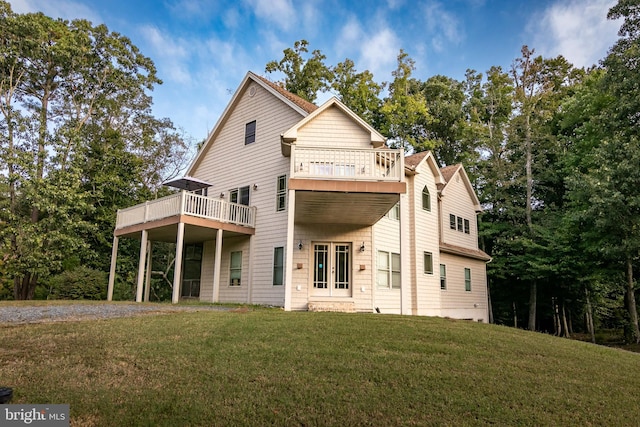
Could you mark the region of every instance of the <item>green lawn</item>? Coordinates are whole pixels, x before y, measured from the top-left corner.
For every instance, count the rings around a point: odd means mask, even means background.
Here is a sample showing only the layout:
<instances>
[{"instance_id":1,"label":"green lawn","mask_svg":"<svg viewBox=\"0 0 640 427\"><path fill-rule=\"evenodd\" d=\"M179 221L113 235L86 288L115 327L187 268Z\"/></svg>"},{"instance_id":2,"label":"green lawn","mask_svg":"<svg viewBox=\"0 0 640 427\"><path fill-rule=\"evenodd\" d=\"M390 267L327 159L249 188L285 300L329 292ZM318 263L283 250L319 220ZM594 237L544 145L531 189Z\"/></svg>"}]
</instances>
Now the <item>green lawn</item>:
<instances>
[{"instance_id":1,"label":"green lawn","mask_svg":"<svg viewBox=\"0 0 640 427\"><path fill-rule=\"evenodd\" d=\"M14 388L14 403L70 403L73 425L125 426L250 425L315 426L392 425L600 425L613 426L640 424L640 354L498 326L432 318L366 314L312 313L286 313L279 310L251 309L226 312L192 312L106 320L0 326L0 385Z\"/></svg>"}]
</instances>

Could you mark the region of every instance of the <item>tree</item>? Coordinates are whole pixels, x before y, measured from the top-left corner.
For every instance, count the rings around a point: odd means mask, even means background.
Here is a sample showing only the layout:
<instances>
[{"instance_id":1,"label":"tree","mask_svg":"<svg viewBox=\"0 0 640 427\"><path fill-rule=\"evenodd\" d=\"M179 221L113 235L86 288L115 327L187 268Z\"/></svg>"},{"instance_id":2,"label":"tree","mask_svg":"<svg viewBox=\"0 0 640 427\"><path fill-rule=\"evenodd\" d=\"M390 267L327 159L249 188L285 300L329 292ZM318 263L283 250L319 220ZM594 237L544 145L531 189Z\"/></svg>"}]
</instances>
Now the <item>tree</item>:
<instances>
[{"instance_id":1,"label":"tree","mask_svg":"<svg viewBox=\"0 0 640 427\"><path fill-rule=\"evenodd\" d=\"M343 103L364 120L375 127L380 123L381 119L380 115L381 101L379 97L384 86L377 83L373 80L373 75L367 70L361 72L357 72L353 60L347 59L333 68L334 79L331 83L331 88L337 93L339 98Z\"/></svg>"},{"instance_id":2,"label":"tree","mask_svg":"<svg viewBox=\"0 0 640 427\"><path fill-rule=\"evenodd\" d=\"M280 61L273 60L267 63L265 70L268 74L278 71L284 73L284 79L279 82L282 86L286 90L297 95L310 102L314 102L317 97L318 92L323 91L329 88L333 77L332 70L323 63L326 57L320 50L313 50L310 58L304 59L303 54L308 54L308 43L305 39L294 42L294 48L287 48L283 51L284 55Z\"/></svg>"}]
</instances>

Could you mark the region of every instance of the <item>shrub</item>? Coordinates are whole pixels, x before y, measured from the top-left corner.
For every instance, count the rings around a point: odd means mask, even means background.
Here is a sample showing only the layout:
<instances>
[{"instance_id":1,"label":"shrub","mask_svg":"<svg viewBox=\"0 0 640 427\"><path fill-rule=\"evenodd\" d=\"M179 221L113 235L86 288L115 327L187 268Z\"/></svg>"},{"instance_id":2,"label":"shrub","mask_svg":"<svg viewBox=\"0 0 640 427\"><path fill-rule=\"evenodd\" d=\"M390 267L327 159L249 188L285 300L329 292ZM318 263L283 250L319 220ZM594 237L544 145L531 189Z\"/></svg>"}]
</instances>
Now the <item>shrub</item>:
<instances>
[{"instance_id":1,"label":"shrub","mask_svg":"<svg viewBox=\"0 0 640 427\"><path fill-rule=\"evenodd\" d=\"M107 281L108 281L106 273L83 266L79 266L52 277L49 279L50 294L50 298L55 299L73 299L102 300L106 298Z\"/></svg>"}]
</instances>

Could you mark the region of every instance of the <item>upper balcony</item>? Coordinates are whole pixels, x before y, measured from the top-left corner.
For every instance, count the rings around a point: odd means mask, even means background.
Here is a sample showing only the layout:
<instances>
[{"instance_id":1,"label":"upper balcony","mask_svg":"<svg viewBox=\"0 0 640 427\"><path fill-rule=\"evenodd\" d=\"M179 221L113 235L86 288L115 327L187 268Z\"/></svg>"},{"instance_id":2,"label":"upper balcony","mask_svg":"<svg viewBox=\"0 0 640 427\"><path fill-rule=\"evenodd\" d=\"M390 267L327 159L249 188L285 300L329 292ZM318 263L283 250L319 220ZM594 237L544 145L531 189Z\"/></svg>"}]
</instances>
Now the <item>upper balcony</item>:
<instances>
[{"instance_id":1,"label":"upper balcony","mask_svg":"<svg viewBox=\"0 0 640 427\"><path fill-rule=\"evenodd\" d=\"M334 223L371 225L375 223L399 201L399 195L406 192L406 185L404 181L404 154L402 149L351 149L298 146L290 145L291 166L289 188L296 191L295 216L296 222L305 223Z\"/></svg>"},{"instance_id":2,"label":"upper balcony","mask_svg":"<svg viewBox=\"0 0 640 427\"><path fill-rule=\"evenodd\" d=\"M178 223L183 222L187 228L199 228L199 233L185 233L185 236L194 236L190 239L203 240L213 238L215 231L220 228L228 232L247 234L253 234L255 225L256 208L192 193L183 190L178 193L123 209L118 210L115 231L115 236L134 236L142 230L149 230L151 240L174 242Z\"/></svg>"}]
</instances>

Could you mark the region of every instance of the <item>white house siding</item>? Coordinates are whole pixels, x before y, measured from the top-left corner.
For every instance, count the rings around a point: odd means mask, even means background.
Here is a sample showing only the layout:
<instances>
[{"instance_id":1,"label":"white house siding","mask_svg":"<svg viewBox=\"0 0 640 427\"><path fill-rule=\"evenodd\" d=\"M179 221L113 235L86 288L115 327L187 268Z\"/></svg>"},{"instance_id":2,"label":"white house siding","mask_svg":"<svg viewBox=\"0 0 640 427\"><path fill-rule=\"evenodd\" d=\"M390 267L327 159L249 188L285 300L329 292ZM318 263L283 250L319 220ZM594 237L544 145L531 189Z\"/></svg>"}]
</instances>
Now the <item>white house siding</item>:
<instances>
[{"instance_id":1,"label":"white house siding","mask_svg":"<svg viewBox=\"0 0 640 427\"><path fill-rule=\"evenodd\" d=\"M215 241L206 241L203 245L203 251L201 269L200 301L213 302L213 283L214 265Z\"/></svg>"},{"instance_id":2,"label":"white house siding","mask_svg":"<svg viewBox=\"0 0 640 427\"><path fill-rule=\"evenodd\" d=\"M442 234L442 242L467 248L478 249L478 239L476 214L472 199L464 183L464 179L457 172L447 185L441 202ZM449 214L469 220L470 230L469 234L456 230L450 229Z\"/></svg>"},{"instance_id":3,"label":"white house siding","mask_svg":"<svg viewBox=\"0 0 640 427\"><path fill-rule=\"evenodd\" d=\"M239 96L237 104L228 114L209 150L195 170L190 171L192 176L215 184L209 190L209 196L223 194L228 201L230 189L246 186L250 186L250 205L257 207L255 236L252 243L253 255L249 258L249 245L247 240L245 259L251 261L243 271L243 275L251 269L247 279L251 278L250 303L284 305L284 286L273 286L273 247L286 245L287 211L276 212L277 176L290 174L289 159L281 154L280 135L304 117L255 82L249 81ZM256 142L244 145L245 125L256 119ZM220 300L229 301L238 294L235 290L222 292L227 283L221 278ZM229 249L223 241L222 273L228 275ZM214 251L206 249L202 262L213 264ZM206 273L202 288L212 287L212 280ZM249 87L255 87L255 94L250 96ZM247 302L244 295L238 302Z\"/></svg>"},{"instance_id":4,"label":"white house siding","mask_svg":"<svg viewBox=\"0 0 640 427\"><path fill-rule=\"evenodd\" d=\"M294 243L292 280L292 310L307 310L309 301L341 301L354 303L356 311L369 312L373 311L372 298L372 277L373 273L372 226L357 226L321 224L295 224ZM351 295L346 297L313 297L313 270L314 266L313 247L314 243L351 243ZM359 250L363 242L365 246L364 253ZM303 245L302 250L297 249L300 241Z\"/></svg>"},{"instance_id":5,"label":"white house siding","mask_svg":"<svg viewBox=\"0 0 640 427\"><path fill-rule=\"evenodd\" d=\"M446 265L447 289L441 292L442 316L461 319L471 319L477 321L488 322L488 304L486 280L486 265L484 261L471 259L444 253L440 255L440 262ZM471 271L471 292L465 291L465 284L464 269L468 267Z\"/></svg>"},{"instance_id":6,"label":"white house siding","mask_svg":"<svg viewBox=\"0 0 640 427\"><path fill-rule=\"evenodd\" d=\"M249 248L250 244L248 235L238 237L228 238L223 241L223 250L221 260L219 302L237 302L242 303L249 302L249 290L251 285L249 282L250 255L251 256ZM230 254L235 251L242 251L242 265L240 286L230 286ZM206 262L213 264L213 257L206 260ZM205 262L204 256L203 263Z\"/></svg>"},{"instance_id":7,"label":"white house siding","mask_svg":"<svg viewBox=\"0 0 640 427\"><path fill-rule=\"evenodd\" d=\"M413 208L412 219L412 260L412 271L414 275L416 294L415 303L416 307L415 314L436 316L440 314L440 291L439 268L440 261L439 246L437 190L433 173L424 161L418 168L418 175L408 178L409 192ZM433 261L433 274L424 274L424 252L431 252ZM429 189L431 200L431 210L427 211L422 208L422 192L425 185Z\"/></svg>"},{"instance_id":8,"label":"white house siding","mask_svg":"<svg viewBox=\"0 0 640 427\"><path fill-rule=\"evenodd\" d=\"M358 125L349 117L337 107L330 107L299 129L296 144L298 145L317 146L333 148L371 148L371 134Z\"/></svg>"},{"instance_id":9,"label":"white house siding","mask_svg":"<svg viewBox=\"0 0 640 427\"><path fill-rule=\"evenodd\" d=\"M373 269L372 281L374 296L374 307L377 307L382 313L401 314L401 293L400 289L386 289L378 288L376 282L377 266L377 255L378 251L383 251L391 253L400 253L400 224L399 220L384 217L373 226L374 239L373 237L375 249L372 260L373 264Z\"/></svg>"}]
</instances>

